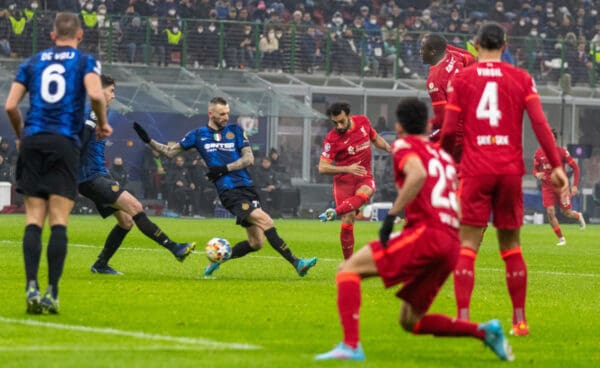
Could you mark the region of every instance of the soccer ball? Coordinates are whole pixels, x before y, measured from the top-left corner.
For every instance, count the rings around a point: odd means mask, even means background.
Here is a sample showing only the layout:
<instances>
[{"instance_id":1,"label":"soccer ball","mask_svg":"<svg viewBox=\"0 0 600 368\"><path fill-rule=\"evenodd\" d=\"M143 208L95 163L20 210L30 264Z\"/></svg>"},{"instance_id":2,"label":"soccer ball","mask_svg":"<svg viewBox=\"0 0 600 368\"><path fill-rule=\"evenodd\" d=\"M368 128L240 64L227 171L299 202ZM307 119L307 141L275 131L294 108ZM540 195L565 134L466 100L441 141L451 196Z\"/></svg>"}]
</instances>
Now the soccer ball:
<instances>
[{"instance_id":1,"label":"soccer ball","mask_svg":"<svg viewBox=\"0 0 600 368\"><path fill-rule=\"evenodd\" d=\"M232 252L230 244L226 239L222 238L211 238L206 244L205 249L205 253L208 259L212 262L221 263L227 260L231 257Z\"/></svg>"}]
</instances>

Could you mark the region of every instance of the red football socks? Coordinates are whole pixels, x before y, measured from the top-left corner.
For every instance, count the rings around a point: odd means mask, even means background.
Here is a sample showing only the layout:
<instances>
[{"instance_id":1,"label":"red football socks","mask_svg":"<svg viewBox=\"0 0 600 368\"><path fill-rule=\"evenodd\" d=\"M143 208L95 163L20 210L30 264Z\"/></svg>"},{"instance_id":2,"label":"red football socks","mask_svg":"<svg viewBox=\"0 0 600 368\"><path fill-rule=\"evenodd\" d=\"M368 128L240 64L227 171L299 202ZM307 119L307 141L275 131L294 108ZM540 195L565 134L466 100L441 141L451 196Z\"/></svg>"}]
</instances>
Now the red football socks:
<instances>
[{"instance_id":1,"label":"red football socks","mask_svg":"<svg viewBox=\"0 0 600 368\"><path fill-rule=\"evenodd\" d=\"M527 280L527 268L522 254L521 247L517 247L500 253L505 263L506 275L507 284L513 307L513 324L526 321L525 312L525 307Z\"/></svg>"},{"instance_id":2,"label":"red football socks","mask_svg":"<svg viewBox=\"0 0 600 368\"><path fill-rule=\"evenodd\" d=\"M463 320L469 320L469 309L471 297L474 286L474 279L475 275L474 270L474 266L477 254L474 250L462 246L460 253L454 272L454 288L457 307L457 318Z\"/></svg>"},{"instance_id":3,"label":"red football socks","mask_svg":"<svg viewBox=\"0 0 600 368\"><path fill-rule=\"evenodd\" d=\"M358 193L353 196L341 202L335 209L337 215L339 216L346 213L353 211L358 211L361 206L369 200L368 194Z\"/></svg>"},{"instance_id":4,"label":"red football socks","mask_svg":"<svg viewBox=\"0 0 600 368\"><path fill-rule=\"evenodd\" d=\"M563 236L560 226L555 226L557 227L553 227L553 229L555 233L559 239L563 237Z\"/></svg>"},{"instance_id":5,"label":"red football socks","mask_svg":"<svg viewBox=\"0 0 600 368\"><path fill-rule=\"evenodd\" d=\"M472 322L451 318L448 316L440 314L429 314L422 317L415 325L413 329L413 334L431 334L435 336L470 336L482 339L485 337L485 331L478 329L478 324Z\"/></svg>"},{"instance_id":6,"label":"red football socks","mask_svg":"<svg viewBox=\"0 0 600 368\"><path fill-rule=\"evenodd\" d=\"M361 302L361 293L360 288L361 280L359 275L351 272L342 272L337 274L336 281L338 292L338 310L344 334L344 343L353 348L357 347L359 340L359 313Z\"/></svg>"},{"instance_id":7,"label":"red football socks","mask_svg":"<svg viewBox=\"0 0 600 368\"><path fill-rule=\"evenodd\" d=\"M354 228L353 224L348 224L342 223L341 228L340 235L340 239L343 256L346 261L353 254L354 246L354 237L353 228Z\"/></svg>"}]
</instances>

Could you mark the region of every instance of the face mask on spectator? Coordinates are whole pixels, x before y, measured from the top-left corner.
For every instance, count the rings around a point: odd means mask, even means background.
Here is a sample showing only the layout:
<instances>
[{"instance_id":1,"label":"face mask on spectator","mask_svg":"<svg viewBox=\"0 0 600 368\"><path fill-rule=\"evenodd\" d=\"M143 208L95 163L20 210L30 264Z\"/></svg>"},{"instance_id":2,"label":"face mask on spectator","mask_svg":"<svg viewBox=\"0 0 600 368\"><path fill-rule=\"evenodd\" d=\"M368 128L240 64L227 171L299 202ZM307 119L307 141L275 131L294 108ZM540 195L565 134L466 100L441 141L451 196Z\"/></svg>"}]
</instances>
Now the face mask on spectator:
<instances>
[{"instance_id":1,"label":"face mask on spectator","mask_svg":"<svg viewBox=\"0 0 600 368\"><path fill-rule=\"evenodd\" d=\"M590 14L592 15L590 16L597 16L598 13L597 10L593 9L595 10L591 10Z\"/></svg>"},{"instance_id":2,"label":"face mask on spectator","mask_svg":"<svg viewBox=\"0 0 600 368\"><path fill-rule=\"evenodd\" d=\"M244 33L245 35L249 35L251 32L251 30L245 30Z\"/></svg>"},{"instance_id":3,"label":"face mask on spectator","mask_svg":"<svg viewBox=\"0 0 600 368\"><path fill-rule=\"evenodd\" d=\"M272 39L273 37L274 39L275 33L276 32L272 32L272 31L268 33L268 37Z\"/></svg>"},{"instance_id":4,"label":"face mask on spectator","mask_svg":"<svg viewBox=\"0 0 600 368\"><path fill-rule=\"evenodd\" d=\"M15 4L11 4L10 6L9 4L9 10L13 10L17 7L16 6Z\"/></svg>"},{"instance_id":5,"label":"face mask on spectator","mask_svg":"<svg viewBox=\"0 0 600 368\"><path fill-rule=\"evenodd\" d=\"M216 27L215 26L211 24L208 28L210 32L214 32L216 29Z\"/></svg>"},{"instance_id":6,"label":"face mask on spectator","mask_svg":"<svg viewBox=\"0 0 600 368\"><path fill-rule=\"evenodd\" d=\"M538 19L532 19L531 23L535 26L538 25L539 21Z\"/></svg>"},{"instance_id":7,"label":"face mask on spectator","mask_svg":"<svg viewBox=\"0 0 600 368\"><path fill-rule=\"evenodd\" d=\"M496 9L498 12L503 12L504 10L505 9L501 6L497 6Z\"/></svg>"},{"instance_id":8,"label":"face mask on spectator","mask_svg":"<svg viewBox=\"0 0 600 368\"><path fill-rule=\"evenodd\" d=\"M104 8L99 8L98 10L98 14L103 15L107 14L106 13L106 9Z\"/></svg>"},{"instance_id":9,"label":"face mask on spectator","mask_svg":"<svg viewBox=\"0 0 600 368\"><path fill-rule=\"evenodd\" d=\"M171 9L168 11L168 15L171 16L175 16L176 11L174 10L176 9Z\"/></svg>"},{"instance_id":10,"label":"face mask on spectator","mask_svg":"<svg viewBox=\"0 0 600 368\"><path fill-rule=\"evenodd\" d=\"M89 3L87 4L86 5L86 10L88 11L92 11L93 7L93 4Z\"/></svg>"},{"instance_id":11,"label":"face mask on spectator","mask_svg":"<svg viewBox=\"0 0 600 368\"><path fill-rule=\"evenodd\" d=\"M375 24L377 24L377 19L375 18L371 18L370 21L370 23L374 25Z\"/></svg>"},{"instance_id":12,"label":"face mask on spectator","mask_svg":"<svg viewBox=\"0 0 600 368\"><path fill-rule=\"evenodd\" d=\"M39 5L37 4L39 3L35 3L35 2L31 4L31 9L35 9L34 10L38 8Z\"/></svg>"},{"instance_id":13,"label":"face mask on spectator","mask_svg":"<svg viewBox=\"0 0 600 368\"><path fill-rule=\"evenodd\" d=\"M536 37L538 34L537 30L533 29L535 30L531 30L530 35L534 37Z\"/></svg>"},{"instance_id":14,"label":"face mask on spectator","mask_svg":"<svg viewBox=\"0 0 600 368\"><path fill-rule=\"evenodd\" d=\"M393 26L393 21L386 21L386 25L388 28L392 28Z\"/></svg>"},{"instance_id":15,"label":"face mask on spectator","mask_svg":"<svg viewBox=\"0 0 600 368\"><path fill-rule=\"evenodd\" d=\"M282 32L276 32L276 36L277 38L281 38L283 34Z\"/></svg>"},{"instance_id":16,"label":"face mask on spectator","mask_svg":"<svg viewBox=\"0 0 600 368\"><path fill-rule=\"evenodd\" d=\"M332 19L333 23L337 25L338 26L339 26L343 23L343 19L340 17L336 17Z\"/></svg>"},{"instance_id":17,"label":"face mask on spectator","mask_svg":"<svg viewBox=\"0 0 600 368\"><path fill-rule=\"evenodd\" d=\"M151 26L156 27L158 26L158 21L156 20L151 20Z\"/></svg>"},{"instance_id":18,"label":"face mask on spectator","mask_svg":"<svg viewBox=\"0 0 600 368\"><path fill-rule=\"evenodd\" d=\"M200 27L197 27L197 32L199 33L203 33L204 30L202 26L198 26Z\"/></svg>"},{"instance_id":19,"label":"face mask on spectator","mask_svg":"<svg viewBox=\"0 0 600 368\"><path fill-rule=\"evenodd\" d=\"M520 26L525 26L526 23L525 20L520 20L519 23Z\"/></svg>"}]
</instances>

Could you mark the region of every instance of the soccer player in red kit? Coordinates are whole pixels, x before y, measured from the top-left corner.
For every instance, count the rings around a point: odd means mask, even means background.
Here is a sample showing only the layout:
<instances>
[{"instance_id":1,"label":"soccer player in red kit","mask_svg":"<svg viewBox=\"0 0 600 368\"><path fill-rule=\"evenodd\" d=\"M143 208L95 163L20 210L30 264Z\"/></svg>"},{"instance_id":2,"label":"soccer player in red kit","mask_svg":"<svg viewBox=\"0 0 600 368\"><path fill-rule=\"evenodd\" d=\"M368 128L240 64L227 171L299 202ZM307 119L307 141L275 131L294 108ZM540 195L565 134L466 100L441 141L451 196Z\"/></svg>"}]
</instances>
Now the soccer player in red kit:
<instances>
[{"instance_id":1,"label":"soccer player in red kit","mask_svg":"<svg viewBox=\"0 0 600 368\"><path fill-rule=\"evenodd\" d=\"M335 126L326 136L323 143L323 149L318 168L320 174L334 175L334 198L336 207L328 209L318 217L322 222L335 220L336 216L341 216L341 225L340 238L343 256L345 260L352 255L354 247L354 234L353 230L357 212L363 204L367 202L375 191L375 184L371 167L372 154L371 145L390 153L390 146L375 130L366 116L360 115L351 115L349 104L342 102L331 104L326 113Z\"/></svg>"},{"instance_id":2,"label":"soccer player in red kit","mask_svg":"<svg viewBox=\"0 0 600 368\"><path fill-rule=\"evenodd\" d=\"M426 87L430 97L434 114L430 121L432 124L432 133L429 140L435 141L439 140L439 134L444 118L444 109L447 102L447 86L450 79L457 73L465 67L475 62L475 58L467 51L447 44L446 39L442 36L438 34L427 34L422 38L420 51L423 64L430 64L429 73L426 83Z\"/></svg>"},{"instance_id":3,"label":"soccer player in red kit","mask_svg":"<svg viewBox=\"0 0 600 368\"><path fill-rule=\"evenodd\" d=\"M537 149L534 155L534 162L533 175L541 182L543 206L546 210L550 224L559 239L557 246L562 246L566 245L566 240L562 233L555 211L555 205L558 203L564 215L570 218L578 220L580 225L580 229L584 230L586 226L585 220L582 214L572 210L571 195L576 195L578 191L579 175L579 167L564 147L556 146L563 166L567 164L573 169L573 184L570 190L560 194L556 193L550 181L550 176L552 168L548 159L541 148ZM552 129L555 140L557 136L556 129Z\"/></svg>"},{"instance_id":4,"label":"soccer player in red kit","mask_svg":"<svg viewBox=\"0 0 600 368\"><path fill-rule=\"evenodd\" d=\"M316 356L317 360L341 359L364 360L365 356L359 337L359 314L361 302L360 280L375 276L380 276L386 288L401 284L401 288L396 294L402 301L400 313L400 324L407 331L417 335L452 336L469 336L482 340L501 360L514 360L512 350L504 336L499 322L495 320L480 324L452 318L446 315L435 313L427 313L439 290L453 270L459 255L460 245L458 234L459 221L457 212L456 181L456 168L450 155L429 141L426 135L427 115L427 105L416 98L407 98L398 103L396 130L398 137L392 147L394 178L397 188L397 196L379 231L379 240L373 241L342 263L336 276L338 309L345 339L332 350ZM405 225L401 233L390 237L396 216L404 209L406 218Z\"/></svg>"},{"instance_id":5,"label":"soccer player in red kit","mask_svg":"<svg viewBox=\"0 0 600 368\"><path fill-rule=\"evenodd\" d=\"M527 268L522 255L519 236L523 218L522 176L525 172L522 145L523 112L527 110L533 130L552 167L550 179L556 190L565 190L568 182L561 163L532 78L527 72L501 61L501 54L505 47L505 31L499 24L490 22L483 24L477 36L476 45L479 52L479 62L464 69L452 79L448 88L449 97L442 130L441 146L449 153L454 147L457 127L461 121L464 135L460 170L461 252L454 273L455 292L459 319L469 320L469 306L474 283L474 263L480 244L481 231L493 212L493 223L496 228L501 256L505 263L507 284L513 307L513 326L511 332L517 335L527 335L529 331L525 315Z\"/></svg>"}]
</instances>

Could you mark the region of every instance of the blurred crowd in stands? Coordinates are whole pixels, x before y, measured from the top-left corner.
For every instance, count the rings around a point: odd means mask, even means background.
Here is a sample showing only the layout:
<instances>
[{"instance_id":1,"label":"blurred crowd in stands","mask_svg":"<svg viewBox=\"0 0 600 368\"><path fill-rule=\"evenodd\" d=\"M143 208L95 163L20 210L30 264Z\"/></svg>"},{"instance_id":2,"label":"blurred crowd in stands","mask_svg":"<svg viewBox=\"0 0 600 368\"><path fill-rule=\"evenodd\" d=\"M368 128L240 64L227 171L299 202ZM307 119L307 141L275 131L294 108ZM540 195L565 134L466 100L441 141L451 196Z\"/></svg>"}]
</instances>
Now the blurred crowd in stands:
<instances>
[{"instance_id":1,"label":"blurred crowd in stands","mask_svg":"<svg viewBox=\"0 0 600 368\"><path fill-rule=\"evenodd\" d=\"M6 56L24 57L32 52L32 42L37 50L47 46L53 10L79 12L86 31L83 48L102 57L109 53L111 61L155 63L159 65L185 64L191 67L248 68L279 72L313 72L319 69L328 73L342 73L382 77L423 78L428 71L419 58L420 36L425 32L442 32L454 45L474 51L472 38L483 20L494 20L506 26L510 36L505 60L528 70L540 81L555 81L558 74L568 68L574 83L588 83L595 79L600 63L600 21L598 17L599 1L583 0L543 1L433 0L429 1L391 0L122 0L0 0L0 53Z\"/></svg>"}]
</instances>

